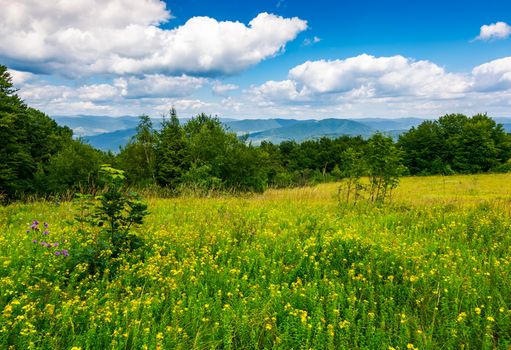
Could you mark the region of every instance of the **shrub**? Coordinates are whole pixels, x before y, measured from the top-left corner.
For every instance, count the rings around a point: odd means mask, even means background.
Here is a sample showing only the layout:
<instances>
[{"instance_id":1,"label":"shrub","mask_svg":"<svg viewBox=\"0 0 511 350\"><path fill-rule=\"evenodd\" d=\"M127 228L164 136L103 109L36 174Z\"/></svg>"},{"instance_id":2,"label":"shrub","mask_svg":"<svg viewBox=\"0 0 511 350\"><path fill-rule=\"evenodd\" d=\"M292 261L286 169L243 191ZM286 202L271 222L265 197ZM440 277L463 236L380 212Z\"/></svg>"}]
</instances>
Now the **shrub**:
<instances>
[{"instance_id":1,"label":"shrub","mask_svg":"<svg viewBox=\"0 0 511 350\"><path fill-rule=\"evenodd\" d=\"M102 274L107 268L112 274L116 268L115 260L122 252L129 252L131 257L135 258L143 256L143 249L139 251L142 255L133 254L135 250L144 247L144 240L131 232L132 228L142 224L145 217L148 213L147 206L135 192L127 192L124 186L125 176L122 170L115 169L107 165L102 165L100 172L106 185L104 192L95 198L89 195L77 195L76 201L78 213L75 217L75 223L81 224L78 230L79 234L74 243L76 251L72 254L71 267L85 262L89 267L89 273L94 274L98 272Z\"/></svg>"}]
</instances>

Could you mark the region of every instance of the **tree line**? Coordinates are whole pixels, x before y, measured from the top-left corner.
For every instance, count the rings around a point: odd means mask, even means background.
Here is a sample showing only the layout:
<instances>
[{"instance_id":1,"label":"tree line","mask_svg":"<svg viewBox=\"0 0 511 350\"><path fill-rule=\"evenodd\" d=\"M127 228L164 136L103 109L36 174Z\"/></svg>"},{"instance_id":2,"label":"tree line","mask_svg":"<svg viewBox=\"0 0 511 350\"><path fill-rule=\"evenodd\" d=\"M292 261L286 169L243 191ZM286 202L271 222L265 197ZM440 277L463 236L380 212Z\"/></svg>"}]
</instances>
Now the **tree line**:
<instances>
[{"instance_id":1,"label":"tree line","mask_svg":"<svg viewBox=\"0 0 511 350\"><path fill-rule=\"evenodd\" d=\"M301 142L287 141L277 144L266 141L257 146L248 143L246 137L240 137L226 129L218 118L200 114L182 125L175 110L171 109L160 127L155 127L148 116L140 116L136 134L117 154L100 151L74 137L71 129L59 125L45 114L26 105L17 95L6 67L0 65L0 195L4 202L32 195L37 196L59 195L78 192L92 192L103 186L99 175L101 165L106 164L124 170L128 184L138 188L151 187L171 195L191 191L202 195L214 191L247 192L261 192L270 187L291 187L345 179L350 189L344 194L356 198L360 177L369 176L371 185L370 191L372 200L380 200L391 193L396 177L405 174L416 175L470 173L511 171L511 136L488 116L480 114L470 117L460 114L450 114L433 121L426 121L402 134L397 141L383 134L376 134L369 138L343 136L333 139L323 138Z\"/></svg>"}]
</instances>

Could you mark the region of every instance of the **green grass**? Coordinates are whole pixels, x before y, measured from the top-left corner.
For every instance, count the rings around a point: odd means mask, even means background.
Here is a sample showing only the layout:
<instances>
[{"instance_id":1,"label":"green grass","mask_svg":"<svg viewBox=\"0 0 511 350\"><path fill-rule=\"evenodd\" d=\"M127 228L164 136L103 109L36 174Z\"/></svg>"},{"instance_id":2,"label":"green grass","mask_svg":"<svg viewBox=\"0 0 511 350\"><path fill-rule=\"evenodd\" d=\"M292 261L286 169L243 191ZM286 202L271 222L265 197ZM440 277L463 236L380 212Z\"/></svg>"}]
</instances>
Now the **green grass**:
<instances>
[{"instance_id":1,"label":"green grass","mask_svg":"<svg viewBox=\"0 0 511 350\"><path fill-rule=\"evenodd\" d=\"M510 175L405 178L394 194L392 205L382 208L367 206L339 206L336 198L337 184L290 190L273 190L251 197L149 199L150 216L137 233L146 239L148 247L142 260L132 256L120 256L116 262L119 268L116 274L87 277L85 265L67 273L62 268L65 258L44 252L24 230L32 220L47 221L54 240L77 237L77 228L65 224L74 215L70 204L37 203L0 208L0 348L89 349L262 349L412 349L509 349L511 345L511 211Z\"/></svg>"}]
</instances>

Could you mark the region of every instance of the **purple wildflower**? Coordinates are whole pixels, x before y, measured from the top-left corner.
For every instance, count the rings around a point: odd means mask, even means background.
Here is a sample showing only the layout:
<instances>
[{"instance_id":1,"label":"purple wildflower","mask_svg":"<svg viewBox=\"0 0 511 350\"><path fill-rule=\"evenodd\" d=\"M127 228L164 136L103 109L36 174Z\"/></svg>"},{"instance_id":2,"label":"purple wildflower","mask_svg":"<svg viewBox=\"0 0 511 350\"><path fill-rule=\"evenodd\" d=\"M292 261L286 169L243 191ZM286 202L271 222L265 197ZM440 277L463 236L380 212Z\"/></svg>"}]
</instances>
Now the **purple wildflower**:
<instances>
[{"instance_id":1,"label":"purple wildflower","mask_svg":"<svg viewBox=\"0 0 511 350\"><path fill-rule=\"evenodd\" d=\"M67 256L65 257L69 256L68 250L66 249L65 249L61 251L62 255Z\"/></svg>"},{"instance_id":2,"label":"purple wildflower","mask_svg":"<svg viewBox=\"0 0 511 350\"><path fill-rule=\"evenodd\" d=\"M46 242L44 241L43 241L39 243L43 246L46 246Z\"/></svg>"},{"instance_id":3,"label":"purple wildflower","mask_svg":"<svg viewBox=\"0 0 511 350\"><path fill-rule=\"evenodd\" d=\"M60 251L56 251L55 254L57 256L61 254L61 252Z\"/></svg>"},{"instance_id":4,"label":"purple wildflower","mask_svg":"<svg viewBox=\"0 0 511 350\"><path fill-rule=\"evenodd\" d=\"M44 228L48 228L48 226L49 226L47 222L44 223Z\"/></svg>"},{"instance_id":5,"label":"purple wildflower","mask_svg":"<svg viewBox=\"0 0 511 350\"><path fill-rule=\"evenodd\" d=\"M34 239L31 241L35 244L39 242L35 239Z\"/></svg>"},{"instance_id":6,"label":"purple wildflower","mask_svg":"<svg viewBox=\"0 0 511 350\"><path fill-rule=\"evenodd\" d=\"M50 242L49 244L48 242L46 245L47 248L50 248L51 246Z\"/></svg>"},{"instance_id":7,"label":"purple wildflower","mask_svg":"<svg viewBox=\"0 0 511 350\"><path fill-rule=\"evenodd\" d=\"M38 229L39 222L36 220L34 220L30 227L31 229L38 230L39 228Z\"/></svg>"},{"instance_id":8,"label":"purple wildflower","mask_svg":"<svg viewBox=\"0 0 511 350\"><path fill-rule=\"evenodd\" d=\"M53 243L53 247L58 247L59 243L58 242L54 242L56 243Z\"/></svg>"},{"instance_id":9,"label":"purple wildflower","mask_svg":"<svg viewBox=\"0 0 511 350\"><path fill-rule=\"evenodd\" d=\"M26 233L30 233L32 231L28 229L27 228Z\"/></svg>"},{"instance_id":10,"label":"purple wildflower","mask_svg":"<svg viewBox=\"0 0 511 350\"><path fill-rule=\"evenodd\" d=\"M49 233L48 229L47 231L46 229L43 233L43 235L48 235Z\"/></svg>"}]
</instances>

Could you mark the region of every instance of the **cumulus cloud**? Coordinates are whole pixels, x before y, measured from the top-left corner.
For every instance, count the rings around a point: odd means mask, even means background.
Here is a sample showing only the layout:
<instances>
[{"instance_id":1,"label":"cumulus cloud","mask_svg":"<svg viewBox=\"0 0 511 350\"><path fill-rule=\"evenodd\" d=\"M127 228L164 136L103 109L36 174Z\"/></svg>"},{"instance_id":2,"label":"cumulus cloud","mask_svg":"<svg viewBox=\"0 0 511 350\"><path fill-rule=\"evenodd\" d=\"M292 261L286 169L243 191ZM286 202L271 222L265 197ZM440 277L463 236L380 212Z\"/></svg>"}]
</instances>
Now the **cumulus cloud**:
<instances>
[{"instance_id":1,"label":"cumulus cloud","mask_svg":"<svg viewBox=\"0 0 511 350\"><path fill-rule=\"evenodd\" d=\"M100 84L84 85L76 89L62 85L52 85L41 82L36 84L26 84L19 92L20 97L31 106L41 110L52 116L61 115L94 114L114 116L147 114L156 115L166 112L173 106L177 108L180 114L191 115L201 112L209 108L210 104L199 99L179 96L163 97L153 97L129 98L122 95L122 90L118 85Z\"/></svg>"},{"instance_id":2,"label":"cumulus cloud","mask_svg":"<svg viewBox=\"0 0 511 350\"><path fill-rule=\"evenodd\" d=\"M511 35L511 26L504 22L498 22L487 25L481 26L479 36L476 37L477 40L488 40L505 39Z\"/></svg>"},{"instance_id":3,"label":"cumulus cloud","mask_svg":"<svg viewBox=\"0 0 511 350\"><path fill-rule=\"evenodd\" d=\"M502 116L511 105L511 56L482 64L466 74L448 72L443 68L431 62L410 59L402 56L378 57L361 55L341 60L329 60L308 61L291 69L286 80L277 81L271 80L257 86L253 86L245 92L247 101L253 101L261 109L279 115L297 116L297 110L301 111L301 116L350 116L354 117L373 116L436 116L455 111L470 114L481 112L497 113Z\"/></svg>"},{"instance_id":4,"label":"cumulus cloud","mask_svg":"<svg viewBox=\"0 0 511 350\"><path fill-rule=\"evenodd\" d=\"M153 75L146 75L141 78L137 77L119 78L115 80L114 85L121 89L123 97L129 98L160 97L180 97L187 96L203 86L208 79L202 78L192 77L184 75L180 76L167 76L159 74L155 74Z\"/></svg>"},{"instance_id":5,"label":"cumulus cloud","mask_svg":"<svg viewBox=\"0 0 511 350\"><path fill-rule=\"evenodd\" d=\"M114 79L111 83L87 84L75 87L61 84L50 83L35 76L24 82L15 86L20 88L18 95L30 105L52 115L88 114L99 112L108 115L134 115L161 111L169 108L173 105L181 107L183 111L193 112L208 104L190 97L193 93L204 85L211 83L209 79L185 76L171 77L160 75L146 75L138 77L126 77Z\"/></svg>"},{"instance_id":6,"label":"cumulus cloud","mask_svg":"<svg viewBox=\"0 0 511 350\"><path fill-rule=\"evenodd\" d=\"M475 80L469 75L449 73L442 68L429 61L416 61L402 56L376 57L364 54L342 60L328 60L308 61L291 69L288 74L288 79L280 81L271 80L248 90L248 94L262 105L284 103L295 104L299 103L313 105L330 104L357 99L410 98L450 99L459 97L471 89Z\"/></svg>"},{"instance_id":7,"label":"cumulus cloud","mask_svg":"<svg viewBox=\"0 0 511 350\"><path fill-rule=\"evenodd\" d=\"M35 75L29 72L20 71L11 69L7 69L11 77L13 85L21 85L26 83L32 80L36 77Z\"/></svg>"},{"instance_id":8,"label":"cumulus cloud","mask_svg":"<svg viewBox=\"0 0 511 350\"><path fill-rule=\"evenodd\" d=\"M36 82L23 85L23 88L17 94L30 105L36 107L43 105L50 104L57 102L68 100L71 96L77 96L77 91L67 86L59 85L55 85L47 83L41 82Z\"/></svg>"},{"instance_id":9,"label":"cumulus cloud","mask_svg":"<svg viewBox=\"0 0 511 350\"><path fill-rule=\"evenodd\" d=\"M292 68L285 80L269 80L262 84L250 87L239 94L227 94L240 87L214 79L184 75L170 77L160 74L147 74L112 78L111 82L61 85L42 80L40 76L15 72L21 84L18 94L30 105L52 115L92 114L111 115L137 115L141 114L158 115L175 106L181 115L194 115L201 112L232 117L268 117L273 116L298 118L345 117L365 117L369 116L390 117L418 116L429 117L438 116L455 111L468 114L483 112L496 116L508 115L511 104L511 56L482 64L465 73L452 73L429 61L415 60L401 56L379 57L361 55L345 59L309 61ZM205 95L210 90L210 96Z\"/></svg>"},{"instance_id":10,"label":"cumulus cloud","mask_svg":"<svg viewBox=\"0 0 511 350\"><path fill-rule=\"evenodd\" d=\"M472 71L475 81L475 88L480 91L494 91L511 89L511 57L505 57L505 58L494 60L475 67Z\"/></svg>"},{"instance_id":11,"label":"cumulus cloud","mask_svg":"<svg viewBox=\"0 0 511 350\"><path fill-rule=\"evenodd\" d=\"M296 101L304 101L310 98L309 90L305 87L299 89L296 82L292 80L275 81L271 80L258 86L252 87L248 92L261 104L279 102L277 103Z\"/></svg>"},{"instance_id":12,"label":"cumulus cloud","mask_svg":"<svg viewBox=\"0 0 511 350\"><path fill-rule=\"evenodd\" d=\"M446 73L444 69L428 61L415 61L401 56L377 57L365 54L343 60L330 60L308 61L290 70L289 77L299 86L305 87L316 93L338 93L349 92L353 90L370 90L379 95L409 95L446 96L463 92L469 87L470 83L464 76L450 73Z\"/></svg>"},{"instance_id":13,"label":"cumulus cloud","mask_svg":"<svg viewBox=\"0 0 511 350\"><path fill-rule=\"evenodd\" d=\"M93 84L91 85L87 85L80 87L76 90L77 97L83 100L94 101L108 101L113 99L119 96L119 90L115 87L109 84Z\"/></svg>"},{"instance_id":14,"label":"cumulus cloud","mask_svg":"<svg viewBox=\"0 0 511 350\"><path fill-rule=\"evenodd\" d=\"M173 107L178 111L179 115L192 115L200 113L210 109L212 105L211 103L203 101L199 99L174 99L164 98L162 99L151 99L149 104L152 111L162 114L166 113Z\"/></svg>"},{"instance_id":15,"label":"cumulus cloud","mask_svg":"<svg viewBox=\"0 0 511 350\"><path fill-rule=\"evenodd\" d=\"M16 65L29 66L42 72L84 76L98 73L125 74L162 73L166 74L211 75L234 74L284 50L286 44L308 27L306 21L296 18L286 18L266 13L259 14L246 25L240 22L222 21L207 17L194 17L175 29L164 29L160 27L172 16L161 0L110 0L106 1L94 0L52 1L22 0L14 1L0 0L3 14L0 18L0 56Z\"/></svg>"},{"instance_id":16,"label":"cumulus cloud","mask_svg":"<svg viewBox=\"0 0 511 350\"><path fill-rule=\"evenodd\" d=\"M219 82L217 82L213 84L212 89L213 93L220 96L224 96L229 92L237 90L240 86L233 84L223 84Z\"/></svg>"},{"instance_id":17,"label":"cumulus cloud","mask_svg":"<svg viewBox=\"0 0 511 350\"><path fill-rule=\"evenodd\" d=\"M242 110L243 104L229 96L221 100L221 106L225 108L228 112L227 113L229 114L233 112L239 112Z\"/></svg>"}]
</instances>

